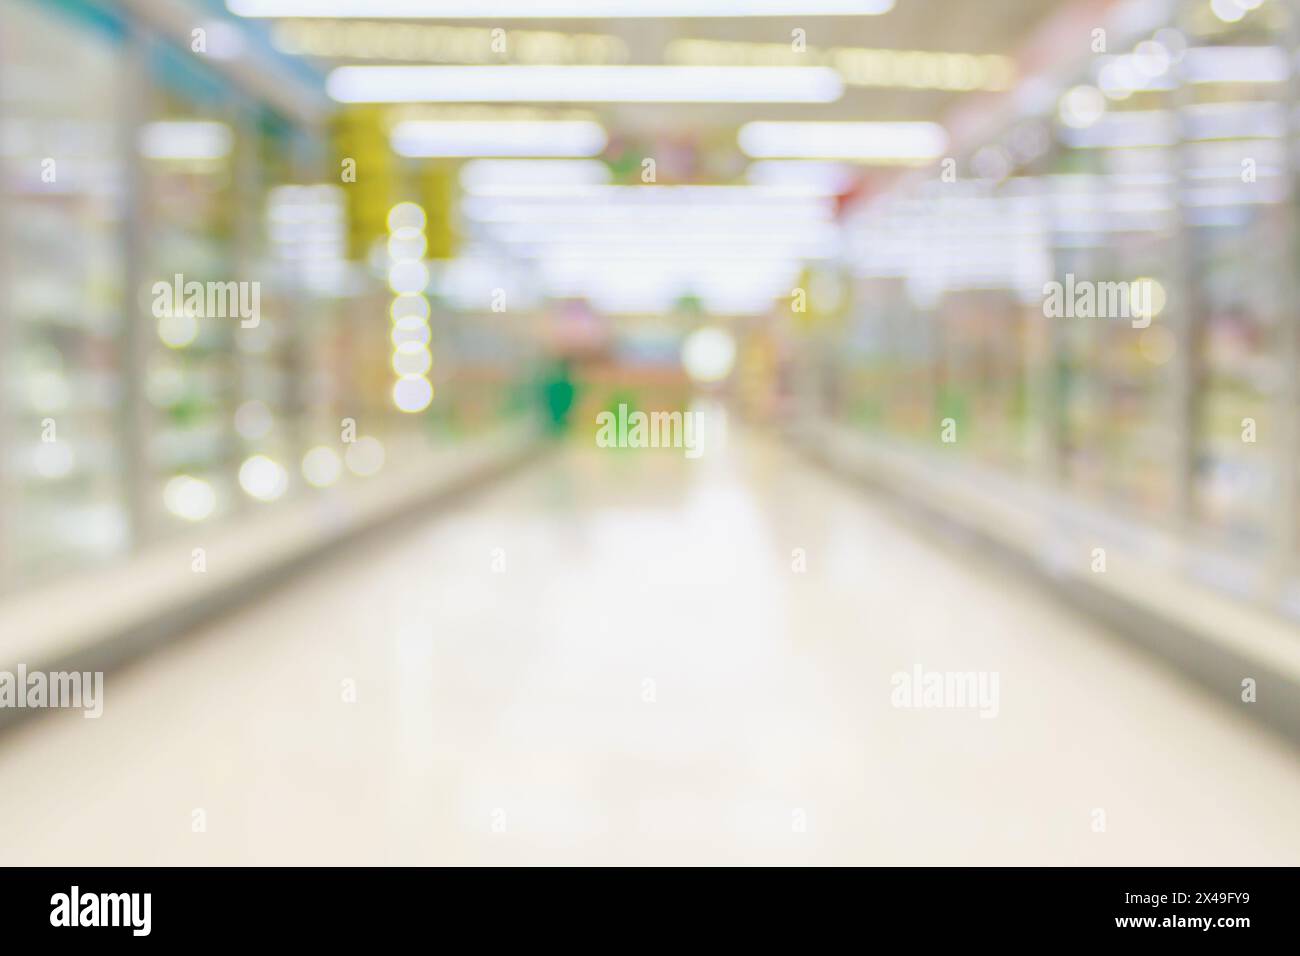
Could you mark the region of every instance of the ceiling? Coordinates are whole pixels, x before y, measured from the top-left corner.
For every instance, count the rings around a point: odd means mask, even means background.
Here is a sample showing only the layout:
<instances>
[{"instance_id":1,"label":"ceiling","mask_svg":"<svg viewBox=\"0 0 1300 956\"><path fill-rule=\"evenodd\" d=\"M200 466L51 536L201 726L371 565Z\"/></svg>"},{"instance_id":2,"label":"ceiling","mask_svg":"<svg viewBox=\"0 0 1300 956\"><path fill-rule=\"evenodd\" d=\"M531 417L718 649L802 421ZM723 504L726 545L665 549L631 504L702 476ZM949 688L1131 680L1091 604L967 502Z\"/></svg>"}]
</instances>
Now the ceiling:
<instances>
[{"instance_id":1,"label":"ceiling","mask_svg":"<svg viewBox=\"0 0 1300 956\"><path fill-rule=\"evenodd\" d=\"M599 120L611 136L606 158L656 156L662 183L735 183L747 174L748 161L738 145L737 128L750 121L941 121L960 100L982 95L971 87L1011 87L1016 79L1015 56L1061 8L1095 7L1110 0L898 0L893 10L878 16L562 20L370 19L269 21L270 36L281 51L300 56L323 74L338 66L596 64L726 66L832 66L846 83L842 97L832 103L592 103L528 104L531 118L574 118L577 113ZM483 260L497 283L505 261L525 264L549 296L584 296L605 311L659 314L688 291L716 314L761 312L795 283L805 260L826 258L837 204L834 196L780 197L718 193L639 188L639 164L618 174L625 186L570 193L548 187L538 193L495 200L471 196L461 206L464 266ZM518 106L499 104L405 104L391 108L388 118L524 118ZM1000 58L998 81L957 82L946 68L954 57L904 57L883 51L938 53ZM862 194L884 187L899 167L872 167L858 183ZM483 302L483 281L463 276L468 301ZM796 30L803 30L804 53L791 49ZM888 68L852 69L865 57ZM438 280L445 290L459 282L451 272ZM578 52L576 34L597 38ZM410 76L395 84L409 93Z\"/></svg>"},{"instance_id":2,"label":"ceiling","mask_svg":"<svg viewBox=\"0 0 1300 956\"><path fill-rule=\"evenodd\" d=\"M808 51L815 57L840 48L911 50L1014 56L1034 30L1070 0L898 0L893 10L880 16L739 17L735 18L528 20L419 20L267 21L273 32L333 24L355 37L363 31L407 31L432 26L479 32L502 27L508 39L515 31L606 35L621 39L629 64L665 63L665 51L671 41L686 38L753 44L791 45L792 30L804 29ZM896 88L868 88L849 84L840 100L829 104L611 104L591 107L613 129L696 132L721 127L731 128L750 119L795 120L932 120L941 118L962 92ZM521 62L509 53L501 55L430 59L337 55L304 57L324 71L342 63Z\"/></svg>"}]
</instances>

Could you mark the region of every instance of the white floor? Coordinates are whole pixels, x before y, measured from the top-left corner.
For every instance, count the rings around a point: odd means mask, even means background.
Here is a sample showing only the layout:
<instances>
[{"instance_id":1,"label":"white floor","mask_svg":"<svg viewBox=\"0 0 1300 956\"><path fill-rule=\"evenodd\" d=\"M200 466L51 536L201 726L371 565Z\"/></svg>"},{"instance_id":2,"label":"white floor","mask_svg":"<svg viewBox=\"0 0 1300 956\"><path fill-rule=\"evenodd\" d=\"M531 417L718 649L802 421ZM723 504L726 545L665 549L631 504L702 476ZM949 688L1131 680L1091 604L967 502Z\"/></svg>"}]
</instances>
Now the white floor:
<instances>
[{"instance_id":1,"label":"white floor","mask_svg":"<svg viewBox=\"0 0 1300 956\"><path fill-rule=\"evenodd\" d=\"M920 535L877 502L764 443L733 443L730 453L688 462L677 451L568 451L440 515L418 517L405 531L368 543L107 681L105 716L95 722L67 712L39 717L0 739L0 863L881 863L1300 864L1300 764L1295 753L1244 719L976 554ZM933 670L998 672L1000 713L892 707L890 675L918 666ZM806 572L795 572L795 548L806 554Z\"/></svg>"}]
</instances>

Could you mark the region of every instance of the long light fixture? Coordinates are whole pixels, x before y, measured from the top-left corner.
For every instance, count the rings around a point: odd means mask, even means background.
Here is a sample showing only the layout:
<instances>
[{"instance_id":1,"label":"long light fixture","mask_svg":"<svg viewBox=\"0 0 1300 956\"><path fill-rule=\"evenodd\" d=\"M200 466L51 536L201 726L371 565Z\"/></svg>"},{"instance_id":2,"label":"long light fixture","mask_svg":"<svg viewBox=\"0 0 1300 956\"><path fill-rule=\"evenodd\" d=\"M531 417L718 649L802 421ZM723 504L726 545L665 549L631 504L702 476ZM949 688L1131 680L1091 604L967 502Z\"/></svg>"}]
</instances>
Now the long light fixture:
<instances>
[{"instance_id":1,"label":"long light fixture","mask_svg":"<svg viewBox=\"0 0 1300 956\"><path fill-rule=\"evenodd\" d=\"M896 0L479 0L470 4L462 0L227 0L227 8L234 14L247 17L455 19L495 20L510 19L672 18L702 18L883 15L893 8Z\"/></svg>"},{"instance_id":2,"label":"long light fixture","mask_svg":"<svg viewBox=\"0 0 1300 956\"><path fill-rule=\"evenodd\" d=\"M795 189L813 196L835 195L848 191L853 187L858 175L853 166L839 162L808 160L761 160L750 164L746 171L746 179L750 184L760 186L777 186Z\"/></svg>"},{"instance_id":3,"label":"long light fixture","mask_svg":"<svg viewBox=\"0 0 1300 956\"><path fill-rule=\"evenodd\" d=\"M779 261L834 258L839 250L831 243L816 245L788 243L773 243L754 245L740 245L736 237L718 237L714 242L685 242L675 245L664 243L623 244L584 242L560 245L549 243L522 247L516 252L521 258L553 260L574 259L586 262L605 261L628 261L646 263L654 261L675 262L729 262L752 263L758 261Z\"/></svg>"},{"instance_id":4,"label":"long light fixture","mask_svg":"<svg viewBox=\"0 0 1300 956\"><path fill-rule=\"evenodd\" d=\"M620 37L602 34L528 30L510 30L509 55L506 60L495 50L493 27L402 22L389 20L377 21L290 19L276 22L271 33L272 44L283 53L348 60L382 60L409 63L585 63L589 64L622 63L630 59L627 45Z\"/></svg>"},{"instance_id":5,"label":"long light fixture","mask_svg":"<svg viewBox=\"0 0 1300 956\"><path fill-rule=\"evenodd\" d=\"M459 178L462 188L470 195L493 196L509 196L546 195L557 187L587 186L608 184L612 175L608 166L598 160L584 159L476 159L464 164L460 169Z\"/></svg>"},{"instance_id":6,"label":"long light fixture","mask_svg":"<svg viewBox=\"0 0 1300 956\"><path fill-rule=\"evenodd\" d=\"M751 224L720 221L700 225L686 223L651 232L637 229L635 224L614 223L573 226L527 223L494 224L488 232L492 237L507 244L541 246L552 244L556 246L590 244L596 245L660 247L665 246L678 247L684 244L715 246L729 243L750 248L779 245L794 246L825 246L836 237L835 225L831 222L803 221L783 229L752 229Z\"/></svg>"},{"instance_id":7,"label":"long light fixture","mask_svg":"<svg viewBox=\"0 0 1300 956\"><path fill-rule=\"evenodd\" d=\"M783 223L830 221L834 216L828 205L809 202L765 206L748 209L731 205L659 205L572 203L536 203L492 197L468 196L461 204L460 212L467 220L484 223L547 223L557 225L598 225L626 223L645 228L658 228L676 223L726 223L754 228L771 227L780 228Z\"/></svg>"},{"instance_id":8,"label":"long light fixture","mask_svg":"<svg viewBox=\"0 0 1300 956\"><path fill-rule=\"evenodd\" d=\"M391 146L400 155L414 158L453 157L588 157L600 154L606 146L607 137L603 127L593 121L541 121L507 122L479 121L455 122L410 120L396 124L390 136Z\"/></svg>"},{"instance_id":9,"label":"long light fixture","mask_svg":"<svg viewBox=\"0 0 1300 956\"><path fill-rule=\"evenodd\" d=\"M844 86L836 71L825 67L595 66L343 66L332 71L327 78L327 93L336 101L350 103L426 102L514 102L827 103L840 99Z\"/></svg>"},{"instance_id":10,"label":"long light fixture","mask_svg":"<svg viewBox=\"0 0 1300 956\"><path fill-rule=\"evenodd\" d=\"M801 260L832 257L837 249L832 203L822 194L814 194L801 187L736 185L647 186L558 184L545 193L465 198L460 210L474 234L491 243L509 246L517 257L551 261L559 259L678 261L689 263L756 259Z\"/></svg>"},{"instance_id":11,"label":"long light fixture","mask_svg":"<svg viewBox=\"0 0 1300 956\"><path fill-rule=\"evenodd\" d=\"M536 198L535 205L577 202L587 202L604 206L615 204L645 208L671 206L688 210L704 206L726 205L741 210L748 210L763 206L794 203L804 204L807 197L806 191L794 185L705 184L648 186L621 184L556 184L554 189Z\"/></svg>"},{"instance_id":12,"label":"long light fixture","mask_svg":"<svg viewBox=\"0 0 1300 956\"><path fill-rule=\"evenodd\" d=\"M1072 148L1112 149L1174 146L1179 139L1173 112L1165 110L1126 110L1104 114L1090 126L1079 128L1062 128L1061 135L1065 143Z\"/></svg>"},{"instance_id":13,"label":"long light fixture","mask_svg":"<svg viewBox=\"0 0 1300 956\"><path fill-rule=\"evenodd\" d=\"M739 146L749 157L758 158L831 159L865 162L901 162L930 160L940 157L947 146L947 134L941 125L927 122L774 122L760 121L744 124L738 134Z\"/></svg>"},{"instance_id":14,"label":"long light fixture","mask_svg":"<svg viewBox=\"0 0 1300 956\"><path fill-rule=\"evenodd\" d=\"M1185 51L1181 69L1183 79L1192 83L1284 83L1291 75L1291 62L1285 51L1276 47L1196 47Z\"/></svg>"},{"instance_id":15,"label":"long light fixture","mask_svg":"<svg viewBox=\"0 0 1300 956\"><path fill-rule=\"evenodd\" d=\"M833 215L830 201L811 195L805 188L789 186L628 186L624 185L556 186L545 192L519 196L469 196L463 201L460 212L469 222L601 226L609 225L660 229L685 225L702 231L724 224L745 229L764 228L788 228L800 223L829 221Z\"/></svg>"},{"instance_id":16,"label":"long light fixture","mask_svg":"<svg viewBox=\"0 0 1300 956\"><path fill-rule=\"evenodd\" d=\"M679 65L775 66L825 66L834 68L847 85L880 88L931 89L958 91L1008 89L1016 75L1014 60L1002 55L917 50L850 47L809 47L794 50L791 43L757 42L692 38L678 38L668 42L664 49L664 62Z\"/></svg>"},{"instance_id":17,"label":"long light fixture","mask_svg":"<svg viewBox=\"0 0 1300 956\"><path fill-rule=\"evenodd\" d=\"M782 222L774 217L757 229L754 225L722 221L702 223L698 226L680 226L665 232L638 230L633 224L622 225L542 227L538 224L502 224L485 231L486 235L517 250L548 255L562 249L588 248L594 258L608 255L625 256L629 250L639 250L648 256L730 258L766 252L799 253L820 257L835 252L837 231L831 223L802 222L795 230L780 229Z\"/></svg>"}]
</instances>

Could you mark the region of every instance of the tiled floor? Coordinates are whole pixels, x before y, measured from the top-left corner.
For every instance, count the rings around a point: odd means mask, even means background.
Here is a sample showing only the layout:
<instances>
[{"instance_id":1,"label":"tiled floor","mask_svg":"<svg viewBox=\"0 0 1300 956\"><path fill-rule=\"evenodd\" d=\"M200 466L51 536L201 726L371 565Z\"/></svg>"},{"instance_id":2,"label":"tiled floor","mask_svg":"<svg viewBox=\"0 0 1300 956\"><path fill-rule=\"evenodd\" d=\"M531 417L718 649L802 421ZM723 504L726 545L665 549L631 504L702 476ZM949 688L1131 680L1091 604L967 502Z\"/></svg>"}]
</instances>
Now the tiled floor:
<instances>
[{"instance_id":1,"label":"tiled floor","mask_svg":"<svg viewBox=\"0 0 1300 956\"><path fill-rule=\"evenodd\" d=\"M679 452L569 450L441 515L413 516L408 529L358 548L108 681L101 720L61 713L30 720L0 741L0 863L725 863L1300 863L1300 763L1295 752L1005 571L952 544L925 538L875 501L762 442L733 440L729 451L688 462ZM996 671L1000 687L996 718L968 709L904 709L891 706L891 675L920 666L927 671Z\"/></svg>"}]
</instances>

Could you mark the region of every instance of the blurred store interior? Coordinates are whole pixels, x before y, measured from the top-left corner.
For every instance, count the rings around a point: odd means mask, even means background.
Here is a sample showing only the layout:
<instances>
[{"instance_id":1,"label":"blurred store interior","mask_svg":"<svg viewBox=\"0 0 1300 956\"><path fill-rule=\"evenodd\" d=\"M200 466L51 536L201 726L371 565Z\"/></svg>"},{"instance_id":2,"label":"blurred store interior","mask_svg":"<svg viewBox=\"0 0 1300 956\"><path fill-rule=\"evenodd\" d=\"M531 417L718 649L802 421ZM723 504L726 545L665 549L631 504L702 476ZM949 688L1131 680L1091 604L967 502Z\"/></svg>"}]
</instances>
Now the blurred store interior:
<instances>
[{"instance_id":1,"label":"blurred store interior","mask_svg":"<svg viewBox=\"0 0 1300 956\"><path fill-rule=\"evenodd\" d=\"M1300 0L0 0L0 670L104 672L102 715L0 704L0 863L699 863L1298 864L1300 856L1300 315L1297 311ZM897 675L978 674L996 693L984 706L899 704Z\"/></svg>"}]
</instances>

